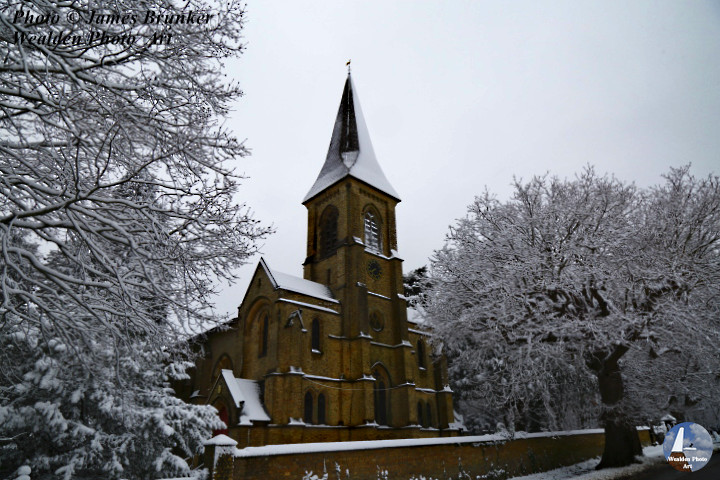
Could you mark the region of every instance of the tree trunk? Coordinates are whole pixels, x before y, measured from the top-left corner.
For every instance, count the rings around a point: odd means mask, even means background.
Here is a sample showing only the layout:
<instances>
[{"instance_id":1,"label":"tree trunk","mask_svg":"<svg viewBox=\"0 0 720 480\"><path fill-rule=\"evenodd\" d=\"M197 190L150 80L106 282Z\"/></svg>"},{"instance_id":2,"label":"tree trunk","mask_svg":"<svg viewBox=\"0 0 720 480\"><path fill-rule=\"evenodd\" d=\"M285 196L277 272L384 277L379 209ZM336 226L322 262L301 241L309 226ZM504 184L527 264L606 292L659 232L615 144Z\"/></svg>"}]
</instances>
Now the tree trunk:
<instances>
[{"instance_id":1,"label":"tree trunk","mask_svg":"<svg viewBox=\"0 0 720 480\"><path fill-rule=\"evenodd\" d=\"M627 347L618 345L610 355L606 356L598 353L588 364L597 373L600 394L603 406L603 412L600 419L605 431L605 443L602 458L596 469L625 466L635 462L635 455L642 455L642 449L636 427L628 417L622 404L623 394L623 385L621 373L618 363L619 358L627 351Z\"/></svg>"},{"instance_id":2,"label":"tree trunk","mask_svg":"<svg viewBox=\"0 0 720 480\"><path fill-rule=\"evenodd\" d=\"M642 450L636 427L633 423L628 420L621 408L611 408L602 413L601 419L605 432L605 443L601 461L596 467L596 469L625 466L635 462L635 456L642 456Z\"/></svg>"}]
</instances>

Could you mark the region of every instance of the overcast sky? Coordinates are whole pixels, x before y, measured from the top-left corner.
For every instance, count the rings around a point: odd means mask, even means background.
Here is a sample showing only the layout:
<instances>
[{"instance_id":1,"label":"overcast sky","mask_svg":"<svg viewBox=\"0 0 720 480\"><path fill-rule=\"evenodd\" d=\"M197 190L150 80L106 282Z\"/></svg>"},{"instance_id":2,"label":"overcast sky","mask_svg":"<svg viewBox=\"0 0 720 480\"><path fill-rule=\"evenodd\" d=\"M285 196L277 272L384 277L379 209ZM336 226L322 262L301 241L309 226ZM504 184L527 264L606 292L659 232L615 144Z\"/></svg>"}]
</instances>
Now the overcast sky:
<instances>
[{"instance_id":1,"label":"overcast sky","mask_svg":"<svg viewBox=\"0 0 720 480\"><path fill-rule=\"evenodd\" d=\"M433 251L442 246L448 227L486 187L502 199L509 197L513 175L526 179L545 172L571 178L587 164L642 186L658 183L669 167L692 163L695 175L718 173L720 164L720 2L686 1L437 1L247 0L246 53L226 69L245 91L227 124L252 151L252 156L239 160L236 170L249 176L237 194L265 224L273 224L277 232L265 241L261 253L272 268L300 276L306 253L307 214L301 203L324 162L347 71L344 63L352 58L352 75L378 161L402 200L397 209L398 245L405 272L426 264ZM234 313L242 298L259 257L238 272L240 279L217 298L218 311Z\"/></svg>"}]
</instances>

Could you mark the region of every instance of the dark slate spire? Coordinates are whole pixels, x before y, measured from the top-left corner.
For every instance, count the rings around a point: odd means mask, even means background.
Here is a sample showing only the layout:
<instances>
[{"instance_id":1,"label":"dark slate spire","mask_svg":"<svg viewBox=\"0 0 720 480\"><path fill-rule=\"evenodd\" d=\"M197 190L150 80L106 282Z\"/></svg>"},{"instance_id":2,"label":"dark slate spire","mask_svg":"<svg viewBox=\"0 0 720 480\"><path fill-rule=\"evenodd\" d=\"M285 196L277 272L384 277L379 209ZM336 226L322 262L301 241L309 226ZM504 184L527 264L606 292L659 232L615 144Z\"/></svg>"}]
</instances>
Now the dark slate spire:
<instances>
[{"instance_id":1,"label":"dark slate spire","mask_svg":"<svg viewBox=\"0 0 720 480\"><path fill-rule=\"evenodd\" d=\"M303 201L304 203L347 176L351 176L366 183L398 200L398 195L388 181L376 159L358 100L356 91L350 74L348 73L325 162L317 179Z\"/></svg>"}]
</instances>

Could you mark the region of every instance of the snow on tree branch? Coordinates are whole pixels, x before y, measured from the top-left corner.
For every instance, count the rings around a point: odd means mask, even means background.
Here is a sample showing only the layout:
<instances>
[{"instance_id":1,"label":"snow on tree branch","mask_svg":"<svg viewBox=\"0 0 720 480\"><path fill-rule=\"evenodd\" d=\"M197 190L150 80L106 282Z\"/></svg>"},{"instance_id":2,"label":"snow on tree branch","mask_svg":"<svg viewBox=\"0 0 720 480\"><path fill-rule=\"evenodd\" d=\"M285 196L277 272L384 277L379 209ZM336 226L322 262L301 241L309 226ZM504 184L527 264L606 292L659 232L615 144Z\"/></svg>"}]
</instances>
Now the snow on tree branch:
<instances>
[{"instance_id":1,"label":"snow on tree branch","mask_svg":"<svg viewBox=\"0 0 720 480\"><path fill-rule=\"evenodd\" d=\"M116 2L111 6L96 2L10 2L1 10L2 38L7 55L0 67L0 127L3 131L0 194L0 227L3 245L2 277L3 309L31 322L43 315L53 322L76 325L79 315L99 318L108 313L135 324L152 319L152 310L160 305L185 323L208 319L208 300L218 279L231 279L232 271L256 251L256 241L267 232L251 218L248 209L233 202L239 179L230 162L246 154L245 147L220 126L218 119L228 112L229 103L241 95L239 88L221 75L222 61L242 52L239 24L244 13L237 2L221 5L190 2L183 9L164 2ZM172 24L175 41L159 44L148 43L164 26L139 22L149 12L176 15L204 12L213 16L208 24ZM48 45L38 37L68 31L83 39L81 43ZM36 25L27 20L31 15L68 19L73 12L83 20L71 25L66 21ZM85 39L122 34L136 38L126 45ZM111 21L111 15L132 15L136 22ZM153 308L137 298L153 298ZM146 321L145 329L156 331L152 321Z\"/></svg>"},{"instance_id":2,"label":"snow on tree branch","mask_svg":"<svg viewBox=\"0 0 720 480\"><path fill-rule=\"evenodd\" d=\"M9 1L0 6L0 227L0 437L9 441L0 447L0 473L27 460L34 472L50 472L68 478L149 478L170 473L190 474L189 464L182 459L193 456L217 421L210 407L189 406L171 396L170 381L184 376L183 339L215 319L210 301L219 282L233 279L234 271L257 251L258 241L268 233L237 198L242 177L234 172L247 150L222 124L233 102L243 93L223 72L224 63L242 53L243 5L238 2L96 1Z\"/></svg>"},{"instance_id":3,"label":"snow on tree branch","mask_svg":"<svg viewBox=\"0 0 720 480\"><path fill-rule=\"evenodd\" d=\"M591 167L571 181L539 176L526 183L516 180L514 198L502 203L487 193L476 198L467 215L451 228L445 247L434 254L426 303L428 320L450 356L460 360L463 377L477 378L476 388L484 388L502 403L514 398L521 403L552 394L551 389L533 393L526 387L564 372L595 376L608 422L622 422L620 412L637 417L665 407L658 403L639 413L631 408L624 392L629 388L640 400L655 395L630 378L623 382L624 361L645 365L654 358L662 371L680 359L689 366L711 363L716 376L707 376L693 387L718 392L717 344L720 339L720 182L715 175L701 180L690 175L689 166L671 170L665 177L665 183L650 189L639 189L608 176L598 176ZM673 387L683 391L683 377L668 384L654 383L655 390ZM501 382L492 386L479 387L484 382ZM606 465L614 464L609 457L603 460Z\"/></svg>"}]
</instances>

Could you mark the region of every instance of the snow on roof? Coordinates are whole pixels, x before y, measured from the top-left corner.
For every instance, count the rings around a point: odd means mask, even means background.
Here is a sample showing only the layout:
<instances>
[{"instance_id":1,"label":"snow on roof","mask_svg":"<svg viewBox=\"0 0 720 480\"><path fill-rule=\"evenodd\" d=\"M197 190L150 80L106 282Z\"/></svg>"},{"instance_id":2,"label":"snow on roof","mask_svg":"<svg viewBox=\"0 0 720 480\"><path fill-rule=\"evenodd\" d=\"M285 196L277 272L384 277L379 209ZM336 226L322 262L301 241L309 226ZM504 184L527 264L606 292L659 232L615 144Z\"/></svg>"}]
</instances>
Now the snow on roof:
<instances>
[{"instance_id":1,"label":"snow on roof","mask_svg":"<svg viewBox=\"0 0 720 480\"><path fill-rule=\"evenodd\" d=\"M236 407L240 407L245 400L233 374L232 370L226 369L222 369L221 374L228 388Z\"/></svg>"},{"instance_id":2,"label":"snow on roof","mask_svg":"<svg viewBox=\"0 0 720 480\"><path fill-rule=\"evenodd\" d=\"M278 288L294 292L299 293L333 303L340 303L334 298L332 293L328 287L319 283L270 269L265 260L261 258L260 263L273 284L274 288Z\"/></svg>"},{"instance_id":3,"label":"snow on roof","mask_svg":"<svg viewBox=\"0 0 720 480\"><path fill-rule=\"evenodd\" d=\"M256 381L234 377L232 370L227 369L223 369L222 374L236 407L242 407L240 422L255 421L270 421L269 417L265 411L260 400L260 392L259 387Z\"/></svg>"},{"instance_id":4,"label":"snow on roof","mask_svg":"<svg viewBox=\"0 0 720 480\"><path fill-rule=\"evenodd\" d=\"M305 197L303 203L347 176L351 176L399 200L399 196L385 176L376 158L351 76L348 74L333 130L326 160L315 182Z\"/></svg>"},{"instance_id":5,"label":"snow on roof","mask_svg":"<svg viewBox=\"0 0 720 480\"><path fill-rule=\"evenodd\" d=\"M339 316L339 312L332 309L319 306L307 303L284 298L279 298L277 302L283 302L292 304L321 311L328 313L331 313Z\"/></svg>"},{"instance_id":6,"label":"snow on roof","mask_svg":"<svg viewBox=\"0 0 720 480\"><path fill-rule=\"evenodd\" d=\"M265 411L260 400L260 391L259 386L256 381L236 378L236 381L242 392L245 399L242 412L242 417L252 421L269 421L271 420Z\"/></svg>"}]
</instances>

